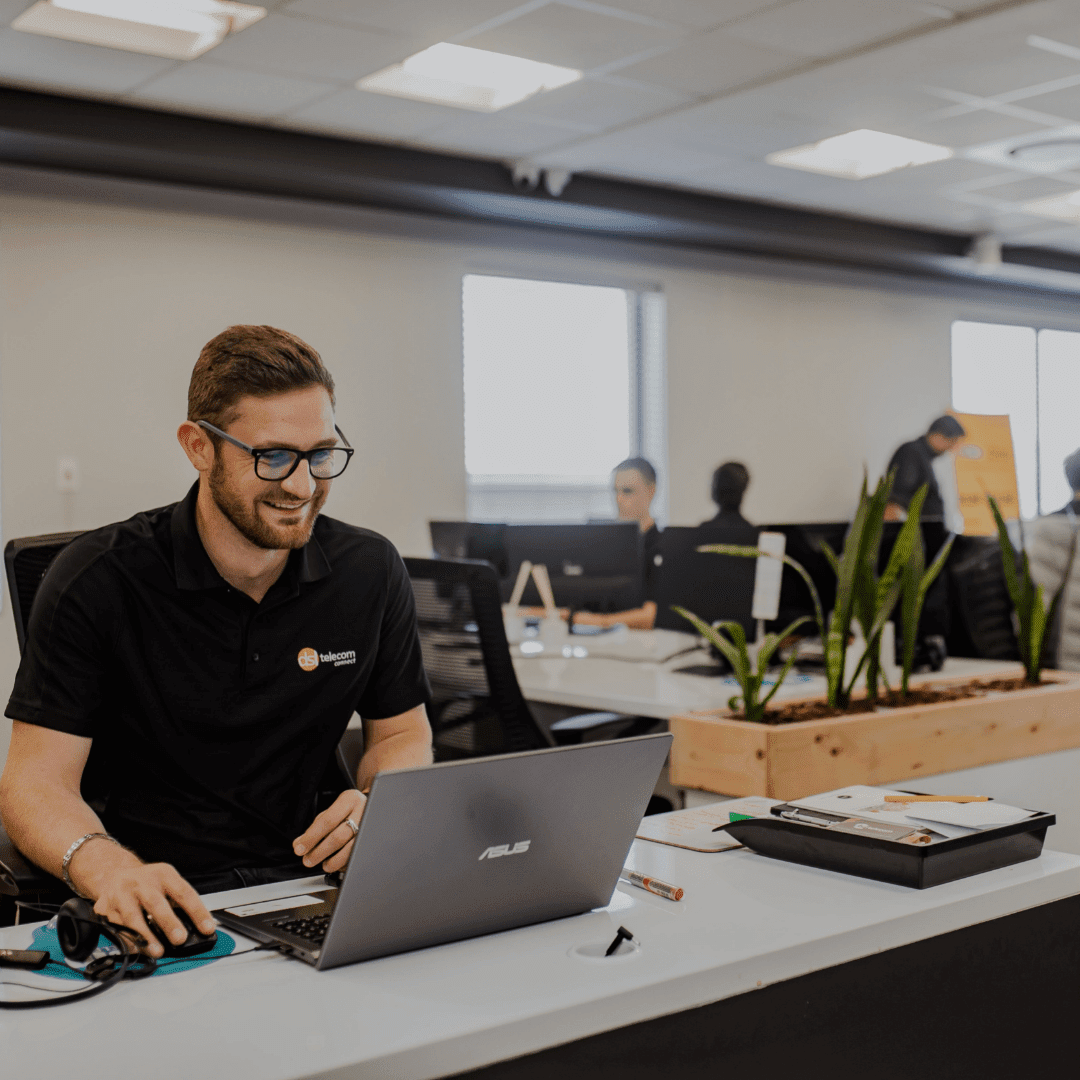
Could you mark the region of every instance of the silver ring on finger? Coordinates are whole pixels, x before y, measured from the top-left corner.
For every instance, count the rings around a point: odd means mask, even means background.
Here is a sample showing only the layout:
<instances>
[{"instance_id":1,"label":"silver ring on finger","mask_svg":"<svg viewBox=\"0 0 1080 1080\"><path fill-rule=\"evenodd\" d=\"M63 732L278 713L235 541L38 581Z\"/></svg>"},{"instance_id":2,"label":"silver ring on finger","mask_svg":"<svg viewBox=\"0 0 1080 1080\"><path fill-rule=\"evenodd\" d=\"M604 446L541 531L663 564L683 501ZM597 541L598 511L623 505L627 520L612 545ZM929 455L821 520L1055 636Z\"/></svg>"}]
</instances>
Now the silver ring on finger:
<instances>
[{"instance_id":1,"label":"silver ring on finger","mask_svg":"<svg viewBox=\"0 0 1080 1080\"><path fill-rule=\"evenodd\" d=\"M349 826L352 830L354 839L358 833L359 829L359 825L351 818L347 818L344 823Z\"/></svg>"}]
</instances>

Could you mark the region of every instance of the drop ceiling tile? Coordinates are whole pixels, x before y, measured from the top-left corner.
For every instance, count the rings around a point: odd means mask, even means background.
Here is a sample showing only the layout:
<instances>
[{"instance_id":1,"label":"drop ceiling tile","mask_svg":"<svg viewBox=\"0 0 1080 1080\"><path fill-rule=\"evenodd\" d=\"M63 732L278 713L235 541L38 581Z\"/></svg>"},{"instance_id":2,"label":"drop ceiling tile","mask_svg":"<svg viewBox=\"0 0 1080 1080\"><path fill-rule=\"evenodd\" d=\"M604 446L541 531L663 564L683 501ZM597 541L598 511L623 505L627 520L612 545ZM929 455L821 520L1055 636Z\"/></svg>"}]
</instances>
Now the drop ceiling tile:
<instances>
[{"instance_id":1,"label":"drop ceiling tile","mask_svg":"<svg viewBox=\"0 0 1080 1080\"><path fill-rule=\"evenodd\" d=\"M164 58L105 48L22 32L3 27L0 31L0 82L39 89L83 94L108 95L122 93L175 66L175 61Z\"/></svg>"},{"instance_id":2,"label":"drop ceiling tile","mask_svg":"<svg viewBox=\"0 0 1080 1080\"><path fill-rule=\"evenodd\" d=\"M459 40L470 46L527 58L536 61L585 70L596 68L647 50L676 42L685 33L677 28L666 29L645 25L636 21L555 4L548 4L483 33Z\"/></svg>"},{"instance_id":3,"label":"drop ceiling tile","mask_svg":"<svg viewBox=\"0 0 1080 1080\"><path fill-rule=\"evenodd\" d=\"M196 60L178 67L144 85L128 97L135 102L236 117L265 117L281 113L325 95L334 88L336 84L232 68L210 60Z\"/></svg>"},{"instance_id":4,"label":"drop ceiling tile","mask_svg":"<svg viewBox=\"0 0 1080 1080\"><path fill-rule=\"evenodd\" d=\"M451 121L414 139L415 144L445 151L498 158L511 158L534 154L573 138L577 133L566 128L502 113L486 114L474 113Z\"/></svg>"},{"instance_id":5,"label":"drop ceiling tile","mask_svg":"<svg viewBox=\"0 0 1080 1080\"><path fill-rule=\"evenodd\" d=\"M809 56L827 56L908 30L943 21L918 5L898 3L894 0L798 0L798 2L773 9L751 17L729 28L732 34L761 46Z\"/></svg>"},{"instance_id":6,"label":"drop ceiling tile","mask_svg":"<svg viewBox=\"0 0 1080 1080\"><path fill-rule=\"evenodd\" d=\"M1057 116L1070 121L1080 121L1080 85L1066 89L1025 99L1016 103L1022 107ZM1080 63L1075 74L1080 75Z\"/></svg>"},{"instance_id":7,"label":"drop ceiling tile","mask_svg":"<svg viewBox=\"0 0 1080 1080\"><path fill-rule=\"evenodd\" d=\"M588 79L584 79L565 87L530 98L508 111L510 115L543 118L580 125L583 129L599 131L615 125L645 117L679 105L687 99L682 95L659 88Z\"/></svg>"},{"instance_id":8,"label":"drop ceiling tile","mask_svg":"<svg viewBox=\"0 0 1080 1080\"><path fill-rule=\"evenodd\" d=\"M789 1L791 0L604 0L605 6L617 8L659 20L695 29L708 29Z\"/></svg>"},{"instance_id":9,"label":"drop ceiling tile","mask_svg":"<svg viewBox=\"0 0 1080 1080\"><path fill-rule=\"evenodd\" d=\"M1077 185L1048 178L1034 177L978 189L974 194L1006 202L1021 202L1050 197L1064 195L1077 190Z\"/></svg>"},{"instance_id":10,"label":"drop ceiling tile","mask_svg":"<svg viewBox=\"0 0 1080 1080\"><path fill-rule=\"evenodd\" d=\"M211 53L216 61L273 73L331 79L355 79L403 59L423 45L415 39L378 31L361 31L281 14L271 14L250 28L227 39Z\"/></svg>"},{"instance_id":11,"label":"drop ceiling tile","mask_svg":"<svg viewBox=\"0 0 1080 1080\"><path fill-rule=\"evenodd\" d=\"M1047 131L1047 127L1033 122L982 110L953 117L928 119L899 124L893 133L924 140L957 149L1031 133Z\"/></svg>"},{"instance_id":12,"label":"drop ceiling tile","mask_svg":"<svg viewBox=\"0 0 1080 1080\"><path fill-rule=\"evenodd\" d=\"M795 67L803 61L790 52L757 46L733 37L723 30L698 35L668 51L618 70L619 75L695 96L711 94Z\"/></svg>"},{"instance_id":13,"label":"drop ceiling tile","mask_svg":"<svg viewBox=\"0 0 1080 1080\"><path fill-rule=\"evenodd\" d=\"M407 140L446 124L457 117L459 110L401 98L365 92L349 87L305 106L292 110L282 119L286 126L315 129L339 134L397 141Z\"/></svg>"},{"instance_id":14,"label":"drop ceiling tile","mask_svg":"<svg viewBox=\"0 0 1080 1080\"><path fill-rule=\"evenodd\" d=\"M413 35L424 40L428 44L450 38L521 6L521 0L403 0L288 0L282 10L287 14L305 16L353 26L373 28Z\"/></svg>"}]
</instances>

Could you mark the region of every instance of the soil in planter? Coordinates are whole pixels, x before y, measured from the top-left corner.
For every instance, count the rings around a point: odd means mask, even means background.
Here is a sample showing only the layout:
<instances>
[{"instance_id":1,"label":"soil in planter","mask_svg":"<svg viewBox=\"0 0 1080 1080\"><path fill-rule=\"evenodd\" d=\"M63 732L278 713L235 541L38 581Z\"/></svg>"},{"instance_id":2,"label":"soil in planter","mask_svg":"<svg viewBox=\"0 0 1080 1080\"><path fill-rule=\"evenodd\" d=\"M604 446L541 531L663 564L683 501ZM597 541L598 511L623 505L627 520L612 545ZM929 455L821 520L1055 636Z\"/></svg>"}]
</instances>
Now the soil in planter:
<instances>
[{"instance_id":1,"label":"soil in planter","mask_svg":"<svg viewBox=\"0 0 1080 1080\"><path fill-rule=\"evenodd\" d=\"M1050 684L1046 682L1031 682L1022 677L987 680L974 680L957 686L911 688L906 698L902 698L898 692L893 692L873 703L864 698L854 700L845 708L831 707L823 701L799 702L766 711L763 723L777 725L874 712L876 708L894 708L964 700L986 696L990 693L1010 692Z\"/></svg>"}]
</instances>

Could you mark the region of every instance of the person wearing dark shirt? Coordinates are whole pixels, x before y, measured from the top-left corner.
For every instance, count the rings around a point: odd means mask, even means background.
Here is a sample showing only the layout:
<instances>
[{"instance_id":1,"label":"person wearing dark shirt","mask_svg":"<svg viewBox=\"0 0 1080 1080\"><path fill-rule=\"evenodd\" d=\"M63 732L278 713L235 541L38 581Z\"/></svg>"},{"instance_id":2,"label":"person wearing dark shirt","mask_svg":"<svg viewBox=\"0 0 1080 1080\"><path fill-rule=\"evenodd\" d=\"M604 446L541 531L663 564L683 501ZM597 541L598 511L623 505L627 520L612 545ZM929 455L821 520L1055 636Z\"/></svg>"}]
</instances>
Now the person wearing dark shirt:
<instances>
[{"instance_id":1,"label":"person wearing dark shirt","mask_svg":"<svg viewBox=\"0 0 1080 1080\"><path fill-rule=\"evenodd\" d=\"M1064 471L1067 480L1074 495L1069 504L1054 512L1052 516L1062 515L1072 517L1080 517L1080 448L1066 457L1063 463Z\"/></svg>"},{"instance_id":2,"label":"person wearing dark shirt","mask_svg":"<svg viewBox=\"0 0 1080 1080\"><path fill-rule=\"evenodd\" d=\"M926 484L929 489L922 506L921 517L940 519L944 517L944 505L932 464L934 459L943 453L953 450L966 433L954 416L945 415L934 421L924 436L901 445L890 460L886 473L896 472L884 517L888 521L905 520L911 499L919 488Z\"/></svg>"},{"instance_id":3,"label":"person wearing dark shirt","mask_svg":"<svg viewBox=\"0 0 1080 1080\"><path fill-rule=\"evenodd\" d=\"M580 612L574 615L575 624L609 626L622 623L633 629L653 629L656 615L655 590L656 558L658 554L660 531L651 515L651 504L656 492L656 471L650 462L640 457L626 459L613 469L613 481L619 520L637 522L642 533L644 586L645 600L641 607L625 611L603 614Z\"/></svg>"},{"instance_id":4,"label":"person wearing dark shirt","mask_svg":"<svg viewBox=\"0 0 1080 1080\"><path fill-rule=\"evenodd\" d=\"M0 814L11 839L28 857L94 903L95 912L142 935L152 955L162 955L158 937L182 943L185 933L170 904L177 904L207 933L214 924L198 893L284 880L346 865L372 778L379 771L431 762L431 733L424 706L428 696L409 578L393 545L373 532L319 515L334 479L348 466L352 451L334 420L334 383L316 351L294 336L266 326L234 326L204 346L191 376L187 418L177 436L199 479L182 501L82 535L59 554L42 582L31 611L26 646L5 714L15 722L0 790ZM335 749L355 711L363 720L366 746L353 789L335 769Z\"/></svg>"},{"instance_id":5,"label":"person wearing dark shirt","mask_svg":"<svg viewBox=\"0 0 1080 1080\"><path fill-rule=\"evenodd\" d=\"M750 481L749 471L742 463L731 461L719 465L712 476L711 496L718 509L715 516L702 524L701 528L708 530L711 542L750 545L757 545L759 530L744 518L741 512L742 502Z\"/></svg>"}]
</instances>

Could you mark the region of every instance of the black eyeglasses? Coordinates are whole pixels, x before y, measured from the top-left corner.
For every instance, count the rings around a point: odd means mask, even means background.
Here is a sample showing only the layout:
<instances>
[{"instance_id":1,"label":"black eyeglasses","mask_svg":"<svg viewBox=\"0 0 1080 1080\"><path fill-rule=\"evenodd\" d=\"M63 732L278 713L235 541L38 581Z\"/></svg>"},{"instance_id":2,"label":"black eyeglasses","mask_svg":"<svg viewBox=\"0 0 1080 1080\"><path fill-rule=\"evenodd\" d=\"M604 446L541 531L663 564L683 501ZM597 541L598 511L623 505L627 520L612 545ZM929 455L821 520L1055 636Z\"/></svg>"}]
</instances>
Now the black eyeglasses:
<instances>
[{"instance_id":1,"label":"black eyeglasses","mask_svg":"<svg viewBox=\"0 0 1080 1080\"><path fill-rule=\"evenodd\" d=\"M306 451L283 448L256 449L242 442L206 421L198 420L197 425L254 457L256 475L261 479L269 481L281 481L291 476L302 460L307 460L310 473L313 478L324 480L332 479L343 473L355 451L339 428L335 424L335 430L346 447L322 447Z\"/></svg>"}]
</instances>

